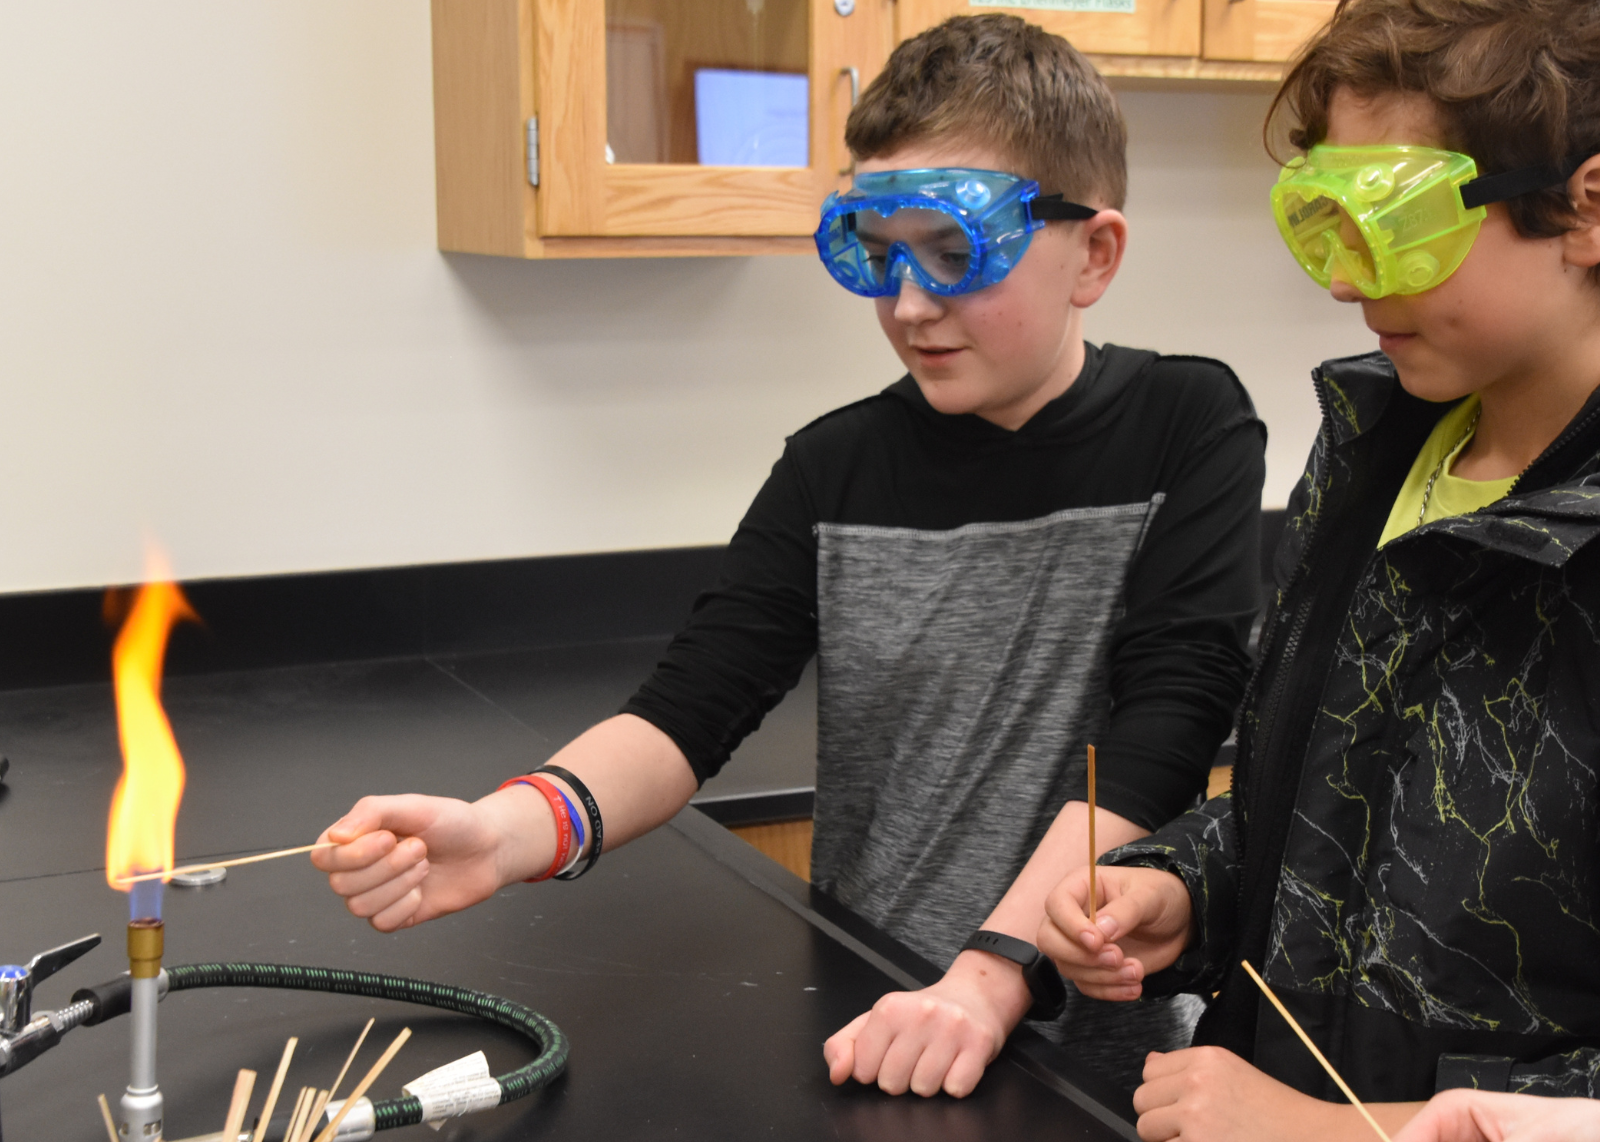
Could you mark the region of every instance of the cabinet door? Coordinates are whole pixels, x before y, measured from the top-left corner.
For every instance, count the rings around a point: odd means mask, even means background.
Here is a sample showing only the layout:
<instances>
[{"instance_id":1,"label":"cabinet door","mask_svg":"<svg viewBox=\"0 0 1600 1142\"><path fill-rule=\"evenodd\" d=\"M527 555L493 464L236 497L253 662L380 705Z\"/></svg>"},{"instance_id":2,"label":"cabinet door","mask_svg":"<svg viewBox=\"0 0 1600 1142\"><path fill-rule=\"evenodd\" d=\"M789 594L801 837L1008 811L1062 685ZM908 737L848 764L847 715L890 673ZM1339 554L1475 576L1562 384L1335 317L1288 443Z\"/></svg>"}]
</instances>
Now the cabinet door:
<instances>
[{"instance_id":1,"label":"cabinet door","mask_svg":"<svg viewBox=\"0 0 1600 1142\"><path fill-rule=\"evenodd\" d=\"M955 15L1002 11L1021 16L1068 40L1085 53L1175 56L1198 56L1201 43L1201 0L1022 0L1009 4L980 0L898 0L896 38L904 40Z\"/></svg>"},{"instance_id":2,"label":"cabinet door","mask_svg":"<svg viewBox=\"0 0 1600 1142\"><path fill-rule=\"evenodd\" d=\"M831 0L537 0L535 81L540 130L539 233L546 237L702 237L806 236L815 230L819 205L848 164L841 139L853 89L880 70L891 44L888 0L860 0L849 16L840 16Z\"/></svg>"},{"instance_id":3,"label":"cabinet door","mask_svg":"<svg viewBox=\"0 0 1600 1142\"><path fill-rule=\"evenodd\" d=\"M1337 0L1205 0L1203 54L1206 59L1266 62L1283 62L1292 59L1301 46L1329 21L1337 5Z\"/></svg>"}]
</instances>

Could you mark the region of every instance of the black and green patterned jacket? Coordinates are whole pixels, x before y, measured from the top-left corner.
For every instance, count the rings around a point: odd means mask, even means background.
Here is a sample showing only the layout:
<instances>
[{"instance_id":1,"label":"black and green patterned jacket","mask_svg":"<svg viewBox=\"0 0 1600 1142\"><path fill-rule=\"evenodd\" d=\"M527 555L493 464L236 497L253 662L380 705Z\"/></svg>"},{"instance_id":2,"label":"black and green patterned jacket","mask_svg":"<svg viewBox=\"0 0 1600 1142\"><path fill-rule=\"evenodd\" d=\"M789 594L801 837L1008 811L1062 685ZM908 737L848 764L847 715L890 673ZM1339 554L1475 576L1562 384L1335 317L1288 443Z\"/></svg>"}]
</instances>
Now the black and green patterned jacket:
<instances>
[{"instance_id":1,"label":"black and green patterned jacket","mask_svg":"<svg viewBox=\"0 0 1600 1142\"><path fill-rule=\"evenodd\" d=\"M1186 879L1195 906L1196 937L1178 964L1149 978L1148 993L1218 990L1195 1041L1225 1045L1296 1088L1334 1100L1340 1096L1237 965L1252 960L1360 1096L1377 1101L1427 1098L1437 1087L1467 1085L1550 1094L1600 1095L1600 542L1600 396L1596 396L1502 501L1473 514L1428 524L1378 550L1375 544L1410 464L1445 408L1405 394L1385 357L1377 354L1327 363L1314 374L1324 422L1293 501L1274 569L1277 587L1241 722L1233 790L1105 861L1167 868Z\"/></svg>"}]
</instances>

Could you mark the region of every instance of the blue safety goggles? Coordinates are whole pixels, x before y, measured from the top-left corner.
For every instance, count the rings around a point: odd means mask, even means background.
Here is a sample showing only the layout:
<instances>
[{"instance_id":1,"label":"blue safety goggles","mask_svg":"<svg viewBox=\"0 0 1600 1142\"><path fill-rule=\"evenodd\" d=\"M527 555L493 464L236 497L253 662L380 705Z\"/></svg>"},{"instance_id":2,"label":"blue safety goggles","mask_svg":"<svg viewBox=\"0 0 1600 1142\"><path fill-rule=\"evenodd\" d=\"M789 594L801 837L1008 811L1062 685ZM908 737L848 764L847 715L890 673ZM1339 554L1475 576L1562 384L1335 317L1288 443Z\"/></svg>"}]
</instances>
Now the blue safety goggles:
<instances>
[{"instance_id":1,"label":"blue safety goggles","mask_svg":"<svg viewBox=\"0 0 1600 1142\"><path fill-rule=\"evenodd\" d=\"M828 196L815 240L823 262L834 278L851 291L867 298L898 294L902 279L910 278L920 289L939 296L956 296L985 288L1003 279L1028 250L1032 234L1048 220L1085 220L1096 216L1097 209L1065 201L1062 195L1041 196L1038 183L1011 174L980 170L944 168L877 172L857 175L850 191Z\"/></svg>"}]
</instances>

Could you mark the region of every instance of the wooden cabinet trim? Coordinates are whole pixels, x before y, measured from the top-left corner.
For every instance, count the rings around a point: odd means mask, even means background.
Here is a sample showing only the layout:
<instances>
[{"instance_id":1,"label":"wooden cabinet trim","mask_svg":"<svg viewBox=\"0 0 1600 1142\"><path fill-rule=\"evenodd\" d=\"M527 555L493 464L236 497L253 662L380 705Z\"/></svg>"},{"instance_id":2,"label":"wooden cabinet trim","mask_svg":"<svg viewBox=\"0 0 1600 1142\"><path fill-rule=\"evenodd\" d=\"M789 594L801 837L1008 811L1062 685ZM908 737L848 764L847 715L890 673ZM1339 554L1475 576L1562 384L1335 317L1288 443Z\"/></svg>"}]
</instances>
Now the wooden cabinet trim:
<instances>
[{"instance_id":1,"label":"wooden cabinet trim","mask_svg":"<svg viewBox=\"0 0 1600 1142\"><path fill-rule=\"evenodd\" d=\"M1303 45L1330 19L1336 6L1336 0L1205 0L1203 24L1203 54L1206 59L1221 61L1248 61L1283 64L1292 59Z\"/></svg>"},{"instance_id":2,"label":"wooden cabinet trim","mask_svg":"<svg viewBox=\"0 0 1600 1142\"><path fill-rule=\"evenodd\" d=\"M1035 8L975 6L965 0L898 0L896 16L896 37L899 42L954 15L1005 12L1019 16L1069 40L1082 51L1108 54L1198 56L1201 50L1201 0L1139 0L1134 13L1078 13Z\"/></svg>"},{"instance_id":3,"label":"wooden cabinet trim","mask_svg":"<svg viewBox=\"0 0 1600 1142\"><path fill-rule=\"evenodd\" d=\"M519 45L532 0L432 0L435 159L438 238L440 248L514 256L523 253L526 206L525 148L520 125L531 111L531 84L523 82Z\"/></svg>"},{"instance_id":4,"label":"wooden cabinet trim","mask_svg":"<svg viewBox=\"0 0 1600 1142\"><path fill-rule=\"evenodd\" d=\"M1102 74L1111 79L1142 79L1160 82L1160 86L1168 88L1173 81L1196 81L1207 85L1222 82L1234 82L1277 85L1285 72L1282 64L1240 61L1216 61L1187 56L1134 56L1091 53L1086 56Z\"/></svg>"},{"instance_id":5,"label":"wooden cabinet trim","mask_svg":"<svg viewBox=\"0 0 1600 1142\"><path fill-rule=\"evenodd\" d=\"M812 168L717 167L665 165L613 165L605 170L605 219L603 233L608 236L805 236L814 232L820 200Z\"/></svg>"},{"instance_id":6,"label":"wooden cabinet trim","mask_svg":"<svg viewBox=\"0 0 1600 1142\"><path fill-rule=\"evenodd\" d=\"M604 80L605 7L602 0L536 0L535 71L539 120L540 181L538 201L539 234L544 235L595 235L604 233L605 201L603 193L607 128ZM595 64L601 64L597 89Z\"/></svg>"}]
</instances>

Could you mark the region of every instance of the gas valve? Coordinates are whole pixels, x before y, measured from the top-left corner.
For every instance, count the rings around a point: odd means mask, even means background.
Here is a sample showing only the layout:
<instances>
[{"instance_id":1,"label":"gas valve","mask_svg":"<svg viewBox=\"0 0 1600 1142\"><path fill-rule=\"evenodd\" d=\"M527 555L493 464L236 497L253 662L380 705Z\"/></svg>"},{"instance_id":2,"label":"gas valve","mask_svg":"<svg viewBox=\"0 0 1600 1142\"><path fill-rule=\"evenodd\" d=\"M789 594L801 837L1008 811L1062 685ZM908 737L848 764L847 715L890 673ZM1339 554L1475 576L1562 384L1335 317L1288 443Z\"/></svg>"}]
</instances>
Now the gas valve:
<instances>
[{"instance_id":1,"label":"gas valve","mask_svg":"<svg viewBox=\"0 0 1600 1142\"><path fill-rule=\"evenodd\" d=\"M82 1024L94 1012L94 1005L87 1001L76 1002L59 1011L32 1013L33 987L100 944L100 935L93 934L38 954L25 965L0 965L0 1077L11 1073L57 1044L65 1033Z\"/></svg>"}]
</instances>

